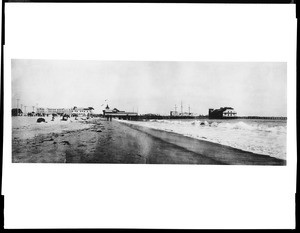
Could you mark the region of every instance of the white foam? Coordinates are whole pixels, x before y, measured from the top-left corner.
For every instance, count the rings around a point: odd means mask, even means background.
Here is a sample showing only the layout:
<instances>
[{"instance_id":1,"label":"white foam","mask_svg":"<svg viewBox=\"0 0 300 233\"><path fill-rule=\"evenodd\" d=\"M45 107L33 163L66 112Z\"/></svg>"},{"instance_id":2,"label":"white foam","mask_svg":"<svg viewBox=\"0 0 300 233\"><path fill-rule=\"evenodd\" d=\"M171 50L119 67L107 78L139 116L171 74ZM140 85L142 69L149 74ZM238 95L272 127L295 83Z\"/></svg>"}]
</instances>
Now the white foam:
<instances>
[{"instance_id":1,"label":"white foam","mask_svg":"<svg viewBox=\"0 0 300 233\"><path fill-rule=\"evenodd\" d=\"M155 129L170 131L198 139L205 140L220 144L255 153L268 155L277 158L286 159L286 121L274 121L239 119L237 120L172 120L142 121L144 122L136 121L127 121L128 123L135 124Z\"/></svg>"}]
</instances>

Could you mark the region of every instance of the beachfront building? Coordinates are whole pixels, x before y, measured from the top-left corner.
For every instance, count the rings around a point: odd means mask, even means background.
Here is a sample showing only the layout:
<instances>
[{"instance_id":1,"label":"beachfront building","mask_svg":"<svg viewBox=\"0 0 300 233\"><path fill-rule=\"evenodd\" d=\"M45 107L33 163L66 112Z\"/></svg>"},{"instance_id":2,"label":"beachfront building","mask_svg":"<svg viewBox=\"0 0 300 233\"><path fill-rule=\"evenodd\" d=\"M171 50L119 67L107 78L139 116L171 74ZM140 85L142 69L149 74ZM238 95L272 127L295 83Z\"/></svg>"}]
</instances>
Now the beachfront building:
<instances>
[{"instance_id":1,"label":"beachfront building","mask_svg":"<svg viewBox=\"0 0 300 233\"><path fill-rule=\"evenodd\" d=\"M56 115L70 114L71 112L71 108L46 108L38 107L36 111L36 115L47 115L58 114Z\"/></svg>"},{"instance_id":2,"label":"beachfront building","mask_svg":"<svg viewBox=\"0 0 300 233\"><path fill-rule=\"evenodd\" d=\"M50 114L48 115L57 114L57 109L55 108L46 108L45 111L45 113Z\"/></svg>"},{"instance_id":3,"label":"beachfront building","mask_svg":"<svg viewBox=\"0 0 300 233\"><path fill-rule=\"evenodd\" d=\"M229 107L222 107L219 109L209 109L209 118L214 119L221 119L232 118L236 118L237 116L237 112L233 109L235 108Z\"/></svg>"},{"instance_id":4,"label":"beachfront building","mask_svg":"<svg viewBox=\"0 0 300 233\"><path fill-rule=\"evenodd\" d=\"M110 109L108 105L107 105L105 109L103 111L103 116L111 120L112 118L116 118L130 120L137 118L138 114L139 113L134 112L130 112L122 111L116 108L112 109Z\"/></svg>"},{"instance_id":5,"label":"beachfront building","mask_svg":"<svg viewBox=\"0 0 300 233\"><path fill-rule=\"evenodd\" d=\"M22 116L23 114L22 110L19 108L13 108L12 111L12 116Z\"/></svg>"},{"instance_id":6,"label":"beachfront building","mask_svg":"<svg viewBox=\"0 0 300 233\"><path fill-rule=\"evenodd\" d=\"M36 113L42 115L47 114L47 110L45 108L39 107L37 108L36 109Z\"/></svg>"},{"instance_id":7,"label":"beachfront building","mask_svg":"<svg viewBox=\"0 0 300 233\"><path fill-rule=\"evenodd\" d=\"M88 108L80 107L75 107L77 106L73 107L72 111L71 112L72 115L83 116L88 116L92 114L94 109L93 107L86 107Z\"/></svg>"},{"instance_id":8,"label":"beachfront building","mask_svg":"<svg viewBox=\"0 0 300 233\"><path fill-rule=\"evenodd\" d=\"M72 116L70 115L75 114L78 116L87 116L93 113L91 111L95 109L91 107L85 108L79 108L75 107L71 108L45 108L39 107L38 109L37 107L36 115L51 115L53 114L62 115L66 114Z\"/></svg>"},{"instance_id":9,"label":"beachfront building","mask_svg":"<svg viewBox=\"0 0 300 233\"><path fill-rule=\"evenodd\" d=\"M63 108L57 108L57 114L60 114L61 115L65 113L65 109Z\"/></svg>"}]
</instances>

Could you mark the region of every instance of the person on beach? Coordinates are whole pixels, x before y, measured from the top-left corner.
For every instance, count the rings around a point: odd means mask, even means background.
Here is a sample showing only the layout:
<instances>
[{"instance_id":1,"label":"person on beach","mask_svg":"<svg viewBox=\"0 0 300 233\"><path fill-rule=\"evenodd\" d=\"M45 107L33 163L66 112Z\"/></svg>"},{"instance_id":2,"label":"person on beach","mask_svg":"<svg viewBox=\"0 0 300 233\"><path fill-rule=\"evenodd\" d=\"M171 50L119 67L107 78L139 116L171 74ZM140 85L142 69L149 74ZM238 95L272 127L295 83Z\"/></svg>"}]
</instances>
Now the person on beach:
<instances>
[{"instance_id":1,"label":"person on beach","mask_svg":"<svg viewBox=\"0 0 300 233\"><path fill-rule=\"evenodd\" d=\"M69 115L65 114L64 114L62 119L63 121L67 121L69 117Z\"/></svg>"}]
</instances>

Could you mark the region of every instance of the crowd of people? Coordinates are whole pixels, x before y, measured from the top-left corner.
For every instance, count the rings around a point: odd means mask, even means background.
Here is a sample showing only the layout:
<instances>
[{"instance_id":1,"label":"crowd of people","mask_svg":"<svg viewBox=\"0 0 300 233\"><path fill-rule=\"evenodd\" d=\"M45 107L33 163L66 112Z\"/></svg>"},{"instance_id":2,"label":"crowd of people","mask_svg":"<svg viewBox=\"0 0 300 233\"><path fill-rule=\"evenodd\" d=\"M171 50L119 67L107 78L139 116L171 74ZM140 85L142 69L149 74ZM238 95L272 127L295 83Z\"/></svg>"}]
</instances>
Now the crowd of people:
<instances>
[{"instance_id":1,"label":"crowd of people","mask_svg":"<svg viewBox=\"0 0 300 233\"><path fill-rule=\"evenodd\" d=\"M64 113L66 114L58 114L54 113L50 115L52 116L51 121L54 121L55 119L56 118L60 118L61 121L69 121L67 120L72 118L70 117L74 117L74 120L78 120L78 116L79 117L77 114L73 114L70 116L71 115ZM89 114L86 115L80 118L82 120L87 120L93 117ZM39 123L44 122L46 122L45 118L41 117L37 119L38 124ZM39 115L42 116L47 116L48 118L49 114L45 115ZM38 116L37 114L36 116Z\"/></svg>"}]
</instances>

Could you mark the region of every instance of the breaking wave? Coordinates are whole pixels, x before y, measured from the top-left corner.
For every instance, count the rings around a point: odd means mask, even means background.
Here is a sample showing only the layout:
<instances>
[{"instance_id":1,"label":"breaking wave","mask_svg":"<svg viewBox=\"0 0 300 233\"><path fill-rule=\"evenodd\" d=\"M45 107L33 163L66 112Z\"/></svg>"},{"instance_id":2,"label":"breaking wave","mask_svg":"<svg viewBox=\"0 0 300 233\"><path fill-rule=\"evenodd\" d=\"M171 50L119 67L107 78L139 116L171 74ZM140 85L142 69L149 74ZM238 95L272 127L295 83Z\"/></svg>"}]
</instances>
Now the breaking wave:
<instances>
[{"instance_id":1,"label":"breaking wave","mask_svg":"<svg viewBox=\"0 0 300 233\"><path fill-rule=\"evenodd\" d=\"M275 126L271 124L261 123L247 123L242 121L234 122L225 122L211 121L203 120L205 121L197 120L191 121L169 120L156 120L152 122L155 122L168 124L175 125L188 125L204 127L217 127L225 129L234 130L257 131L271 132L278 133L286 133L286 127L281 125Z\"/></svg>"},{"instance_id":2,"label":"breaking wave","mask_svg":"<svg viewBox=\"0 0 300 233\"><path fill-rule=\"evenodd\" d=\"M198 139L209 141L256 153L263 154L283 159L286 157L286 133L287 129L286 125L286 121L274 120L243 119L233 120L214 120L207 119L203 120L154 120L142 122L130 122L130 123L161 130L174 132L180 134Z\"/></svg>"}]
</instances>

